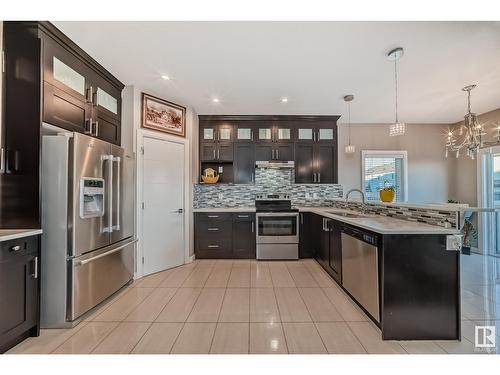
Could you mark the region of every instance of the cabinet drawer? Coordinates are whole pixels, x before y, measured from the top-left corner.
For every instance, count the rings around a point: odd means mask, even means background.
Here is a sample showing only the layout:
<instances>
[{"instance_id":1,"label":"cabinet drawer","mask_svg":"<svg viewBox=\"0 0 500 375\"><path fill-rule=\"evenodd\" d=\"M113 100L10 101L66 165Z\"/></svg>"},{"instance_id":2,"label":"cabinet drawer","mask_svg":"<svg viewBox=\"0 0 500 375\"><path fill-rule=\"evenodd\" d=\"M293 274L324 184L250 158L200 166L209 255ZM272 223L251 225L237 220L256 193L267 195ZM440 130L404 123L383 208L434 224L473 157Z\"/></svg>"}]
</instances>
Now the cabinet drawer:
<instances>
[{"instance_id":1,"label":"cabinet drawer","mask_svg":"<svg viewBox=\"0 0 500 375\"><path fill-rule=\"evenodd\" d=\"M233 213L233 220L236 221L254 221L255 219L255 213L251 212L239 212L237 213Z\"/></svg>"},{"instance_id":2,"label":"cabinet drawer","mask_svg":"<svg viewBox=\"0 0 500 375\"><path fill-rule=\"evenodd\" d=\"M232 219L232 213L230 212L198 212L200 213L196 213L196 219L202 221L231 221Z\"/></svg>"},{"instance_id":3,"label":"cabinet drawer","mask_svg":"<svg viewBox=\"0 0 500 375\"><path fill-rule=\"evenodd\" d=\"M200 259L205 258L230 258L231 254L232 238L222 238L214 236L208 236L210 237L196 238L195 241L196 241L195 254L196 258Z\"/></svg>"},{"instance_id":4,"label":"cabinet drawer","mask_svg":"<svg viewBox=\"0 0 500 375\"><path fill-rule=\"evenodd\" d=\"M5 241L0 243L0 260L4 260L13 256L23 256L29 254L38 253L38 236L31 236L12 240Z\"/></svg>"},{"instance_id":5,"label":"cabinet drawer","mask_svg":"<svg viewBox=\"0 0 500 375\"><path fill-rule=\"evenodd\" d=\"M216 221L199 221L196 226L196 236L199 237L212 236L216 236L220 238L230 238L232 234L232 223L229 221L220 221L214 220Z\"/></svg>"}]
</instances>

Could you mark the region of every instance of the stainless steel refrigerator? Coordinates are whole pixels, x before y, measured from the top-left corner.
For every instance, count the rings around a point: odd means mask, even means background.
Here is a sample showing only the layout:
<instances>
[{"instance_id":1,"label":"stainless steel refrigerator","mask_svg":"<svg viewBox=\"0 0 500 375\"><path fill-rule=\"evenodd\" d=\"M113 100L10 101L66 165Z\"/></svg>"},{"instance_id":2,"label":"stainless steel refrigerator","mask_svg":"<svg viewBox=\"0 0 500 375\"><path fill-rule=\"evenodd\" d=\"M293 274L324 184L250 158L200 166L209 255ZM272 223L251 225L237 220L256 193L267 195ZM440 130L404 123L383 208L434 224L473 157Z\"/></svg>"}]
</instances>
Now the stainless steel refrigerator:
<instances>
[{"instance_id":1,"label":"stainless steel refrigerator","mask_svg":"<svg viewBox=\"0 0 500 375\"><path fill-rule=\"evenodd\" d=\"M121 147L78 133L62 133L54 135L45 135L42 139L42 243L41 266L42 273L41 292L41 326L49 328L72 326L84 314L118 290L133 278L134 264L134 164L131 158L124 158L124 151Z\"/></svg>"}]
</instances>

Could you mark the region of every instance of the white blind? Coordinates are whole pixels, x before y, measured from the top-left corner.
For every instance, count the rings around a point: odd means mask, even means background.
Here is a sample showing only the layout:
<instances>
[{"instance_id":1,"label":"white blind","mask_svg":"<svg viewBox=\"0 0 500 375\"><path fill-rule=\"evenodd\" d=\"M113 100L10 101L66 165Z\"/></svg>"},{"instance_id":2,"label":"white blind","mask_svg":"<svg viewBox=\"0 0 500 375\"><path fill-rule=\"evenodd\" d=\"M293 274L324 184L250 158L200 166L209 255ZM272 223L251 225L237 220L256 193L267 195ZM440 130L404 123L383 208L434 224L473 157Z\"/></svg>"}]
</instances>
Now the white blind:
<instances>
[{"instance_id":1,"label":"white blind","mask_svg":"<svg viewBox=\"0 0 500 375\"><path fill-rule=\"evenodd\" d=\"M363 187L367 201L380 201L379 190L386 185L396 187L396 192L395 201L404 201L404 154L389 154L372 154L366 153L364 156L364 168L363 172L364 176L364 185Z\"/></svg>"}]
</instances>

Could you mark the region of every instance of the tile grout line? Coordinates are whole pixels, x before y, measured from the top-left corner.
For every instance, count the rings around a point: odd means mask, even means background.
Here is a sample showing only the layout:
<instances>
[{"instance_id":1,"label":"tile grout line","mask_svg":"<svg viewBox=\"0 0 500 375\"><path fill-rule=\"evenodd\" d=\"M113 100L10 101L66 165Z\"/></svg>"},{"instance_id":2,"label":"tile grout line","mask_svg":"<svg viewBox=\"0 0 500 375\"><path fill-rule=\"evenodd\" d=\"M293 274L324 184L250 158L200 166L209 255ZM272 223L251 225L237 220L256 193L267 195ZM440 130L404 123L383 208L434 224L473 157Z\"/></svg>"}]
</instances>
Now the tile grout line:
<instances>
[{"instance_id":1,"label":"tile grout line","mask_svg":"<svg viewBox=\"0 0 500 375\"><path fill-rule=\"evenodd\" d=\"M87 321L84 321L78 324L83 324L82 327L81 327L72 334L65 340L59 345L47 354L51 354L53 353L61 346L65 343L77 333L91 322ZM73 328L75 328L74 326Z\"/></svg>"},{"instance_id":2,"label":"tile grout line","mask_svg":"<svg viewBox=\"0 0 500 375\"><path fill-rule=\"evenodd\" d=\"M277 307L279 316L280 318L280 325L283 336L285 341L285 345L287 353L288 354L290 354L286 337L283 326L283 323L281 313L279 306L278 300L276 294L275 288L273 283L273 293L275 297Z\"/></svg>"},{"instance_id":3,"label":"tile grout line","mask_svg":"<svg viewBox=\"0 0 500 375\"><path fill-rule=\"evenodd\" d=\"M149 325L139 339L133 346L129 352L127 353L130 354L131 354L135 348L143 338L152 326L153 324L153 322L149 322Z\"/></svg>"},{"instance_id":4,"label":"tile grout line","mask_svg":"<svg viewBox=\"0 0 500 375\"><path fill-rule=\"evenodd\" d=\"M297 289L299 296L307 310L313 324L318 335L319 336L324 348L326 353L328 353L328 351L320 334L317 328L313 317L311 313L300 292L299 288L297 288Z\"/></svg>"}]
</instances>

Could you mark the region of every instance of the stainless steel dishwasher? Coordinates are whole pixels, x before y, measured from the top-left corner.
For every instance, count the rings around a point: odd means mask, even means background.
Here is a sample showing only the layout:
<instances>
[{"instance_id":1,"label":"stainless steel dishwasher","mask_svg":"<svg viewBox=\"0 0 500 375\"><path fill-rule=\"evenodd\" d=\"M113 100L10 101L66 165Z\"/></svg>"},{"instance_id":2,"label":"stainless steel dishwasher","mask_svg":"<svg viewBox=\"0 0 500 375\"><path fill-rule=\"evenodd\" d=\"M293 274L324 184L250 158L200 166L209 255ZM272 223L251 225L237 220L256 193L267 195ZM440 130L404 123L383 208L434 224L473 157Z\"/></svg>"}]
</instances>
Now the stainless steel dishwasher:
<instances>
[{"instance_id":1,"label":"stainless steel dishwasher","mask_svg":"<svg viewBox=\"0 0 500 375\"><path fill-rule=\"evenodd\" d=\"M368 311L377 322L380 322L379 303L378 257L377 236L349 227L344 227L341 234L342 248L342 284L347 291Z\"/></svg>"}]
</instances>

